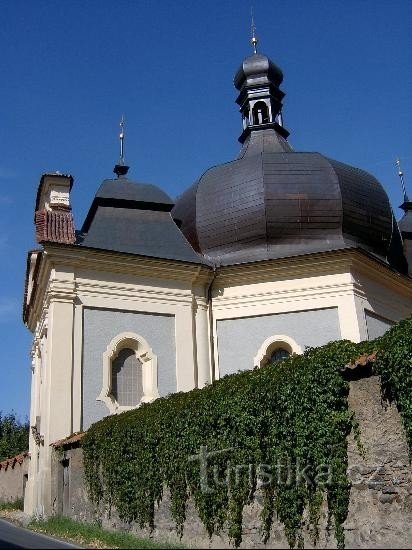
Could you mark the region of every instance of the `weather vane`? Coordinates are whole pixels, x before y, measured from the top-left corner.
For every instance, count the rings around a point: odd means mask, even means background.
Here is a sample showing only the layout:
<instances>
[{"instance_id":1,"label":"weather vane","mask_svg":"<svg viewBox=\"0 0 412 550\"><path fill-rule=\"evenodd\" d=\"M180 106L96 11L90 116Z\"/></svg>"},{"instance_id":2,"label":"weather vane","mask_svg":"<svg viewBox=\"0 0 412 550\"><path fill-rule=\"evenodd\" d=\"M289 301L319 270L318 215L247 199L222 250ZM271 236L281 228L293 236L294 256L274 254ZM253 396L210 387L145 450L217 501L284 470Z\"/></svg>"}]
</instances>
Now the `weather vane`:
<instances>
[{"instance_id":1,"label":"weather vane","mask_svg":"<svg viewBox=\"0 0 412 550\"><path fill-rule=\"evenodd\" d=\"M120 165L124 165L124 143L125 131L124 133L125 122L124 115L122 115L120 123L120 132L119 136L120 142Z\"/></svg>"},{"instance_id":2,"label":"weather vane","mask_svg":"<svg viewBox=\"0 0 412 550\"><path fill-rule=\"evenodd\" d=\"M258 39L256 36L256 28L254 20L253 5L251 8L251 41L250 41L254 51L254 54L257 54L257 49Z\"/></svg>"},{"instance_id":3,"label":"weather vane","mask_svg":"<svg viewBox=\"0 0 412 550\"><path fill-rule=\"evenodd\" d=\"M404 202L409 202L408 196L407 195L406 188L405 184L403 170L402 172L400 160L399 158L396 159L396 163L398 170L398 175L400 179L401 183L404 200Z\"/></svg>"}]
</instances>

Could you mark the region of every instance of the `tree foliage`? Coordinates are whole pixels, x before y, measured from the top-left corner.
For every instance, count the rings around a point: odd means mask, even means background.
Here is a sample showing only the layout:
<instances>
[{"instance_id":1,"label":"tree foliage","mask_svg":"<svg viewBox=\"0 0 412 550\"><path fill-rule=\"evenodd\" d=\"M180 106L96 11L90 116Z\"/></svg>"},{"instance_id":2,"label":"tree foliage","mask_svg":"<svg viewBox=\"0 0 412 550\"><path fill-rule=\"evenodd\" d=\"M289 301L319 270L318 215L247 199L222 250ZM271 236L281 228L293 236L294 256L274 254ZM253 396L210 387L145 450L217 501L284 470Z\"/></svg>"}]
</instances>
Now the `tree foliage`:
<instances>
[{"instance_id":1,"label":"tree foliage","mask_svg":"<svg viewBox=\"0 0 412 550\"><path fill-rule=\"evenodd\" d=\"M14 412L3 414L0 410L0 461L7 459L27 450L29 445L29 425L28 421L22 422L18 419Z\"/></svg>"},{"instance_id":2,"label":"tree foliage","mask_svg":"<svg viewBox=\"0 0 412 550\"><path fill-rule=\"evenodd\" d=\"M268 538L275 513L283 524L290 547L302 545L303 512L308 509L310 529L316 541L321 504L326 497L329 516L339 547L344 547L343 523L347 516L350 486L347 476L347 434L358 426L347 404L349 386L341 374L342 367L365 351L378 350L376 372L382 375L386 395L396 402L403 416L409 443L412 444L412 319L399 324L377 341L357 344L347 341L333 342L260 369L227 376L203 389L172 395L128 412L106 418L92 426L83 439L85 474L90 496L94 503L116 508L122 519L153 528L155 506L162 498L165 487L170 491L172 513L178 533L182 534L188 497L193 499L200 518L210 536L225 527L236 547L241 543L243 507L259 493L262 498L262 531L264 538Z\"/></svg>"}]
</instances>

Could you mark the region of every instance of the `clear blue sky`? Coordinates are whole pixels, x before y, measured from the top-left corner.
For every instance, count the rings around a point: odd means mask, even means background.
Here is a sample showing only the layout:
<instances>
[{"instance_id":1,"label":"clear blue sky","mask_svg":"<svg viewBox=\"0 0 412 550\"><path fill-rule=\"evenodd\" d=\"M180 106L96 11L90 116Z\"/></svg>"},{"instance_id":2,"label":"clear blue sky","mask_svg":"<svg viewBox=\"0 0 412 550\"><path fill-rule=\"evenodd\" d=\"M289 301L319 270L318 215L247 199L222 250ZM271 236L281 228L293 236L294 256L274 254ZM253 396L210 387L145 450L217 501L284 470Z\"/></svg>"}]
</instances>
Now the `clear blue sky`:
<instances>
[{"instance_id":1,"label":"clear blue sky","mask_svg":"<svg viewBox=\"0 0 412 550\"><path fill-rule=\"evenodd\" d=\"M0 295L1 364L0 411L14 410L23 417L29 411L30 335L21 320L26 251L34 247L33 214L36 189L42 172L59 170L74 175L72 201L76 224L79 229L100 181L110 176L118 154L117 132L120 115L125 112L127 123L126 159L133 179L157 184L176 197L209 166L235 158L242 124L234 100L233 76L243 58L249 54L250 1L236 0L197 2L184 0L41 1L4 0L1 5L0 63L1 75L0 98L1 113L0 134L0 249L2 260ZM401 193L394 167L395 155L401 156L409 189L412 194L412 34L412 2L408 0L253 1L260 51L269 55L284 71L285 124L291 133L290 142L298 150L315 151L368 170L378 177L388 192L398 218Z\"/></svg>"}]
</instances>

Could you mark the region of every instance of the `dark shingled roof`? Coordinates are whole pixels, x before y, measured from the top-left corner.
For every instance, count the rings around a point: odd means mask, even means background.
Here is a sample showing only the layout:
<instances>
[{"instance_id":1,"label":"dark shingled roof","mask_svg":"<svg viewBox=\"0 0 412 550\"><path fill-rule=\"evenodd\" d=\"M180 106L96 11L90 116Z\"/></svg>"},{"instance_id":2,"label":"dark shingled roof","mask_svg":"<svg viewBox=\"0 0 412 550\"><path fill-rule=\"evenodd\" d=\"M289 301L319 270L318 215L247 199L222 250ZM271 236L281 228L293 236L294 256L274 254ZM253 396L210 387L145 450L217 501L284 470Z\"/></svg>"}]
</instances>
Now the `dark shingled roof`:
<instances>
[{"instance_id":1,"label":"dark shingled roof","mask_svg":"<svg viewBox=\"0 0 412 550\"><path fill-rule=\"evenodd\" d=\"M85 221L81 232L78 236L77 244L81 246L167 259L177 260L198 263L206 263L193 249L179 229L172 218L170 212L173 207L173 202L168 195L154 185L134 182L122 177L114 180L105 180L97 192Z\"/></svg>"},{"instance_id":2,"label":"dark shingled roof","mask_svg":"<svg viewBox=\"0 0 412 550\"><path fill-rule=\"evenodd\" d=\"M293 152L287 142L272 129L251 132L237 160L211 168L178 200L172 215L182 221L181 229L193 246L217 265L229 265L353 247L360 247L383 259L401 271L406 271L402 254L398 264L391 254L391 247L399 242L399 232L386 193L376 178L364 171L327 158L318 153Z\"/></svg>"},{"instance_id":3,"label":"dark shingled roof","mask_svg":"<svg viewBox=\"0 0 412 550\"><path fill-rule=\"evenodd\" d=\"M96 194L96 198L103 198L123 200L134 201L140 203L147 203L155 205L168 205L172 207L174 203L166 193L156 186L151 184L132 182L126 178L121 177L117 179L107 179L103 181Z\"/></svg>"}]
</instances>

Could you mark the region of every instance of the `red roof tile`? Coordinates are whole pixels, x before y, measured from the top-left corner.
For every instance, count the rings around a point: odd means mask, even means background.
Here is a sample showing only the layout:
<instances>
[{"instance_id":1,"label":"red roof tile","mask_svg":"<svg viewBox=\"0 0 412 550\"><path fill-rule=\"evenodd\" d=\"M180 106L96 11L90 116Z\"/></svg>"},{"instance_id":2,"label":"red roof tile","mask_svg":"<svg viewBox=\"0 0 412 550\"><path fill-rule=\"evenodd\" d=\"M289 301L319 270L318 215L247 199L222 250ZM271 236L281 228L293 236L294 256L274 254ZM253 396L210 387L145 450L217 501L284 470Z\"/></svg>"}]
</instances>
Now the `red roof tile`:
<instances>
[{"instance_id":1,"label":"red roof tile","mask_svg":"<svg viewBox=\"0 0 412 550\"><path fill-rule=\"evenodd\" d=\"M55 447L64 447L64 446L73 444L79 442L85 434L85 432L81 432L73 434L72 435L68 437L54 442L50 444L50 446Z\"/></svg>"}]
</instances>

